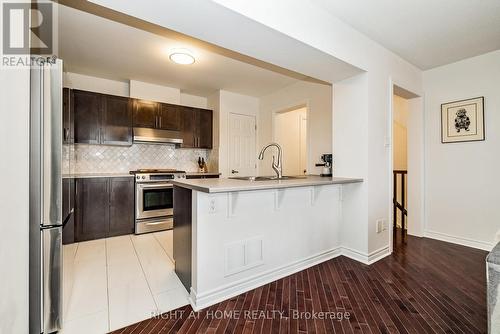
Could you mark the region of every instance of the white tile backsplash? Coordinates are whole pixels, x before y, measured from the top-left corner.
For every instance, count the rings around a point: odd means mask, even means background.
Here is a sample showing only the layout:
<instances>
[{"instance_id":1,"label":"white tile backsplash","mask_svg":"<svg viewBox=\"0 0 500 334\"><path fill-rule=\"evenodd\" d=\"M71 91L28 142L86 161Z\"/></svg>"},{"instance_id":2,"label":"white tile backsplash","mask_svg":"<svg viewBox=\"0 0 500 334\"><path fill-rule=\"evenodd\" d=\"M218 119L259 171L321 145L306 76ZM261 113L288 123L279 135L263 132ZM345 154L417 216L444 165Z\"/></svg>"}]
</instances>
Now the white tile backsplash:
<instances>
[{"instance_id":1,"label":"white tile backsplash","mask_svg":"<svg viewBox=\"0 0 500 334\"><path fill-rule=\"evenodd\" d=\"M70 173L117 173L146 168L173 168L190 172L196 172L198 169L197 161L200 156L206 160L209 154L209 150L203 149L179 149L172 145L139 144L135 144L129 147L96 145L89 145L79 144L73 146L63 145L63 171Z\"/></svg>"}]
</instances>

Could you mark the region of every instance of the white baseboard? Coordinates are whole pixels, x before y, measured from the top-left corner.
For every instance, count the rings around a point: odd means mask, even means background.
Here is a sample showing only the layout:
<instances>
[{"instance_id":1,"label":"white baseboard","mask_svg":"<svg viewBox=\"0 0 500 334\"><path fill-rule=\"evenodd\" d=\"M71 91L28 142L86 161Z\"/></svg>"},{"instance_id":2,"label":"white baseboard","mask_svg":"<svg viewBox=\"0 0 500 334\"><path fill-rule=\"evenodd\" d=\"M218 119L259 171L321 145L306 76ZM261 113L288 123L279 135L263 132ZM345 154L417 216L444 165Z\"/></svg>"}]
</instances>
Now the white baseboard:
<instances>
[{"instance_id":1,"label":"white baseboard","mask_svg":"<svg viewBox=\"0 0 500 334\"><path fill-rule=\"evenodd\" d=\"M190 303L194 310L197 311L251 290L316 265L342 255L364 264L371 264L391 254L388 246L387 246L368 254L360 252L344 247L337 247L332 249L272 270L239 280L230 284L199 294L192 287L190 293Z\"/></svg>"},{"instance_id":2,"label":"white baseboard","mask_svg":"<svg viewBox=\"0 0 500 334\"><path fill-rule=\"evenodd\" d=\"M491 251L495 244L482 241L474 240L472 239L455 236L439 232L434 231L426 230L424 234L425 237L438 240L452 243L464 246L470 247L487 251Z\"/></svg>"},{"instance_id":3,"label":"white baseboard","mask_svg":"<svg viewBox=\"0 0 500 334\"><path fill-rule=\"evenodd\" d=\"M355 250L347 247L342 247L342 255L343 255L349 258L368 265L372 264L387 256L391 254L390 251L389 246L386 246L379 249L368 254L361 252Z\"/></svg>"},{"instance_id":4,"label":"white baseboard","mask_svg":"<svg viewBox=\"0 0 500 334\"><path fill-rule=\"evenodd\" d=\"M228 299L246 292L279 279L290 275L331 259L341 255L341 251L340 246L332 249L292 263L284 266L251 276L221 287L199 294L192 288L190 294L190 302L192 307L196 311Z\"/></svg>"}]
</instances>

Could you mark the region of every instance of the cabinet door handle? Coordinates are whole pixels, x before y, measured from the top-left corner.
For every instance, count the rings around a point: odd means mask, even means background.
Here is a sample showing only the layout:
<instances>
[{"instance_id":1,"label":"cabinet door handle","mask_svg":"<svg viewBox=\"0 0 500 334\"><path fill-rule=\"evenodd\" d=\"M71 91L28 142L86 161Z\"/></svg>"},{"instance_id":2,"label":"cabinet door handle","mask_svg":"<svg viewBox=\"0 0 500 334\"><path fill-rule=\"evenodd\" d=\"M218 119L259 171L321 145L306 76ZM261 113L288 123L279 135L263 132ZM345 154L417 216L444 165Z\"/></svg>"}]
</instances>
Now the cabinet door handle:
<instances>
[{"instance_id":1,"label":"cabinet door handle","mask_svg":"<svg viewBox=\"0 0 500 334\"><path fill-rule=\"evenodd\" d=\"M236 174L240 172L237 170L233 170L235 169L231 170L232 175L233 174Z\"/></svg>"},{"instance_id":2,"label":"cabinet door handle","mask_svg":"<svg viewBox=\"0 0 500 334\"><path fill-rule=\"evenodd\" d=\"M162 118L163 117L159 116L159 126L161 129L162 125Z\"/></svg>"}]
</instances>

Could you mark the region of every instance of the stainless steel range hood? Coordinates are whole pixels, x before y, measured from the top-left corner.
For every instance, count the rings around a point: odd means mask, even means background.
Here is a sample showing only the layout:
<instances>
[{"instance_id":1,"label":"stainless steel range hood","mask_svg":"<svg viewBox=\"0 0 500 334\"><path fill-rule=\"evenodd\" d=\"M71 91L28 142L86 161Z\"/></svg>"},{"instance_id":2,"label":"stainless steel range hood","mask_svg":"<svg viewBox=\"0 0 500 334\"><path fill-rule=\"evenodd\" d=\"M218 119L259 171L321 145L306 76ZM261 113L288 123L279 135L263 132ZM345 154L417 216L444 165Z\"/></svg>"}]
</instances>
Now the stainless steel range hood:
<instances>
[{"instance_id":1,"label":"stainless steel range hood","mask_svg":"<svg viewBox=\"0 0 500 334\"><path fill-rule=\"evenodd\" d=\"M157 129L135 127L133 130L133 139L134 143L139 143L162 144L172 144L179 145L183 143L183 140L179 131L173 131Z\"/></svg>"}]
</instances>

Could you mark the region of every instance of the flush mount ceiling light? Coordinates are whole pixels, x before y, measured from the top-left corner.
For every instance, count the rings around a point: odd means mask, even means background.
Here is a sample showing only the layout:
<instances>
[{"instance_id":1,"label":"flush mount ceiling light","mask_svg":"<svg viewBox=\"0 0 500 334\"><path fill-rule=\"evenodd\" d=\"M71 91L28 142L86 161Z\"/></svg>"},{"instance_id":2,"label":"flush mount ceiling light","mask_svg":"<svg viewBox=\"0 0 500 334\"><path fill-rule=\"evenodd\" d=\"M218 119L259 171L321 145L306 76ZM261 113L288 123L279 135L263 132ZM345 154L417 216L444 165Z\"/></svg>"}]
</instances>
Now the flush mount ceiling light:
<instances>
[{"instance_id":1,"label":"flush mount ceiling light","mask_svg":"<svg viewBox=\"0 0 500 334\"><path fill-rule=\"evenodd\" d=\"M189 50L185 49L175 49L170 52L170 53L169 57L171 61L178 64L187 65L193 64L195 62L195 58L194 57Z\"/></svg>"}]
</instances>

